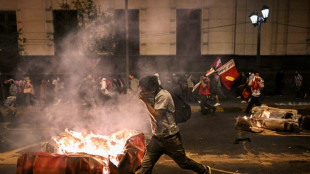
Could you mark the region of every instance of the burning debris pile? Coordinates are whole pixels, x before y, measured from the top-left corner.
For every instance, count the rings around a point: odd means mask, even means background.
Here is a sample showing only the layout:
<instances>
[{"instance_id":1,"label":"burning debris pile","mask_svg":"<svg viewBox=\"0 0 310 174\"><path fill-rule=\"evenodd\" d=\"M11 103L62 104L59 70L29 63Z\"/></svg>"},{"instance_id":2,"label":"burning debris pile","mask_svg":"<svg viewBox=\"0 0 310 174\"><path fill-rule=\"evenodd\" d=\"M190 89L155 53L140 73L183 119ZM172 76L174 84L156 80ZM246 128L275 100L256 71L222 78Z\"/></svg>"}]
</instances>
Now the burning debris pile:
<instances>
[{"instance_id":1,"label":"burning debris pile","mask_svg":"<svg viewBox=\"0 0 310 174\"><path fill-rule=\"evenodd\" d=\"M301 120L302 118L300 114L298 114L297 110L293 109L282 109L270 107L263 105L261 106L257 106L252 108L251 113L252 111L252 115L250 117L244 116L238 116L236 122L236 129L257 132L263 132L265 128L266 129L273 130L273 131L292 132L299 132Z\"/></svg>"},{"instance_id":2,"label":"burning debris pile","mask_svg":"<svg viewBox=\"0 0 310 174\"><path fill-rule=\"evenodd\" d=\"M19 157L17 167L17 173L32 173L36 171L39 173L46 173L43 171L48 171L48 173L63 173L60 171L65 171L65 173L78 173L86 171L86 173L98 173L109 174L133 173L137 168L141 164L145 149L145 142L144 135L135 131L125 129L112 134L108 136L97 135L90 132L76 132L67 130L59 135L61 136L52 137L51 141L43 144L41 150L44 152L24 153Z\"/></svg>"}]
</instances>

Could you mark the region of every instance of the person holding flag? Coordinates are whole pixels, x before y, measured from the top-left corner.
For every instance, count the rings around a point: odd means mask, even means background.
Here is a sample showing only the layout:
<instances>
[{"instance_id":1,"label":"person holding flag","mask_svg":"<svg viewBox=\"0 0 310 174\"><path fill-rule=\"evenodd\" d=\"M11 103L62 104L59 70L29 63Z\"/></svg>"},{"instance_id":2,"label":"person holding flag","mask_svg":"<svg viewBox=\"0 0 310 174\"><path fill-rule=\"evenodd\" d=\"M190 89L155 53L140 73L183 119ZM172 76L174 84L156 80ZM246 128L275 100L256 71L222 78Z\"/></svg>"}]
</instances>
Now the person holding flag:
<instances>
[{"instance_id":1,"label":"person holding flag","mask_svg":"<svg viewBox=\"0 0 310 174\"><path fill-rule=\"evenodd\" d=\"M213 64L213 66L214 68L211 68L211 69L207 71L207 73L204 78L207 77L211 76L212 74L216 72L217 75L219 76L220 80L219 82L222 82L219 84L223 84L229 91L231 88L231 87L236 80L239 76L239 73L236 68L235 63L233 59L229 60L228 62L223 65L221 65L221 61L219 57L217 57L217 58ZM201 80L193 87L192 93L193 92L199 87L202 85ZM218 99L216 105L216 106L220 105ZM217 68L215 71L214 67L215 68Z\"/></svg>"},{"instance_id":2,"label":"person holding flag","mask_svg":"<svg viewBox=\"0 0 310 174\"><path fill-rule=\"evenodd\" d=\"M199 91L200 101L200 106L202 114L207 114L208 112L205 107L213 111L212 112L214 113L216 109L216 107L210 105L209 103L210 97L211 99L210 86L210 80L208 76L207 75L205 76L201 76L200 79L200 86Z\"/></svg>"}]
</instances>

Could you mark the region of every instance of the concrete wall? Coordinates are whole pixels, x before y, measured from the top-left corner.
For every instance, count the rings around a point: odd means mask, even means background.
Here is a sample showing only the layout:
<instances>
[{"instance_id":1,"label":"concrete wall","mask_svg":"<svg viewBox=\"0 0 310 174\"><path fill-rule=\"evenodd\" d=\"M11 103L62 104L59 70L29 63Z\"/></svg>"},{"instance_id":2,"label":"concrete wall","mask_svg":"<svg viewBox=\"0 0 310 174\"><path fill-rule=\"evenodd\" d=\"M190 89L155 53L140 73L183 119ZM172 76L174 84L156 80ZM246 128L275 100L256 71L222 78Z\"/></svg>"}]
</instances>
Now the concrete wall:
<instances>
[{"instance_id":1,"label":"concrete wall","mask_svg":"<svg viewBox=\"0 0 310 174\"><path fill-rule=\"evenodd\" d=\"M20 37L25 38L24 42L20 42L19 44L23 45L24 49L23 56L32 55L54 55L53 32L53 22L52 5L51 0L33 0L29 1L23 0L17 0L16 12L17 22L17 28L22 30Z\"/></svg>"}]
</instances>

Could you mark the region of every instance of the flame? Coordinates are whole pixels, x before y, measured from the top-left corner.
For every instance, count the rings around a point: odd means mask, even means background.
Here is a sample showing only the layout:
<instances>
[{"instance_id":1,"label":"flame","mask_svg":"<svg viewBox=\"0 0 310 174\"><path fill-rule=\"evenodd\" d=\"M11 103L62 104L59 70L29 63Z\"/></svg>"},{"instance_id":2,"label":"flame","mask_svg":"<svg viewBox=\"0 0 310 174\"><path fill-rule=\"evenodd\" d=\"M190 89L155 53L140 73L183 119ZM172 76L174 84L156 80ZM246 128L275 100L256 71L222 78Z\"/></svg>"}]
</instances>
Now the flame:
<instances>
[{"instance_id":1,"label":"flame","mask_svg":"<svg viewBox=\"0 0 310 174\"><path fill-rule=\"evenodd\" d=\"M264 110L263 114L262 112L262 117L269 118L270 118L270 111Z\"/></svg>"},{"instance_id":2,"label":"flame","mask_svg":"<svg viewBox=\"0 0 310 174\"><path fill-rule=\"evenodd\" d=\"M130 130L125 129L117 132L109 136L103 135L97 135L91 132L80 132L70 131L67 129L65 129L64 136L54 138L55 143L56 142L58 149L56 153L62 154L75 153L84 153L97 156L103 157L105 160L100 159L108 166L109 159L114 165L118 166L119 162L120 162L119 157L122 154L124 154L124 149L126 142L129 138L137 133L136 131Z\"/></svg>"}]
</instances>

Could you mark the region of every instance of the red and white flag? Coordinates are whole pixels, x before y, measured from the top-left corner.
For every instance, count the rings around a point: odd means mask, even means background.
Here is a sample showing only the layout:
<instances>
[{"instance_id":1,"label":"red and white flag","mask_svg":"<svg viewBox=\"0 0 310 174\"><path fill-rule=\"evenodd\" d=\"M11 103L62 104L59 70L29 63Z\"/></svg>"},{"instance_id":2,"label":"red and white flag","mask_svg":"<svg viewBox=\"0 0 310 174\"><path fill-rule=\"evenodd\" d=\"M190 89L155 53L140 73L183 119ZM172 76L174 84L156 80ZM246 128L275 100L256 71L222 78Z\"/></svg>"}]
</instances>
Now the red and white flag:
<instances>
[{"instance_id":1,"label":"red and white flag","mask_svg":"<svg viewBox=\"0 0 310 174\"><path fill-rule=\"evenodd\" d=\"M222 66L220 57L218 56L215 61L214 61L212 65L214 69L217 69L221 67Z\"/></svg>"},{"instance_id":2,"label":"red and white flag","mask_svg":"<svg viewBox=\"0 0 310 174\"><path fill-rule=\"evenodd\" d=\"M229 90L230 90L232 85L239 76L239 74L237 70L233 59L232 59L226 63L218 69L217 70L218 73L221 79L223 85Z\"/></svg>"},{"instance_id":3,"label":"red and white flag","mask_svg":"<svg viewBox=\"0 0 310 174\"><path fill-rule=\"evenodd\" d=\"M206 76L208 76L216 72L215 71L212 67L211 69L207 71Z\"/></svg>"}]
</instances>

